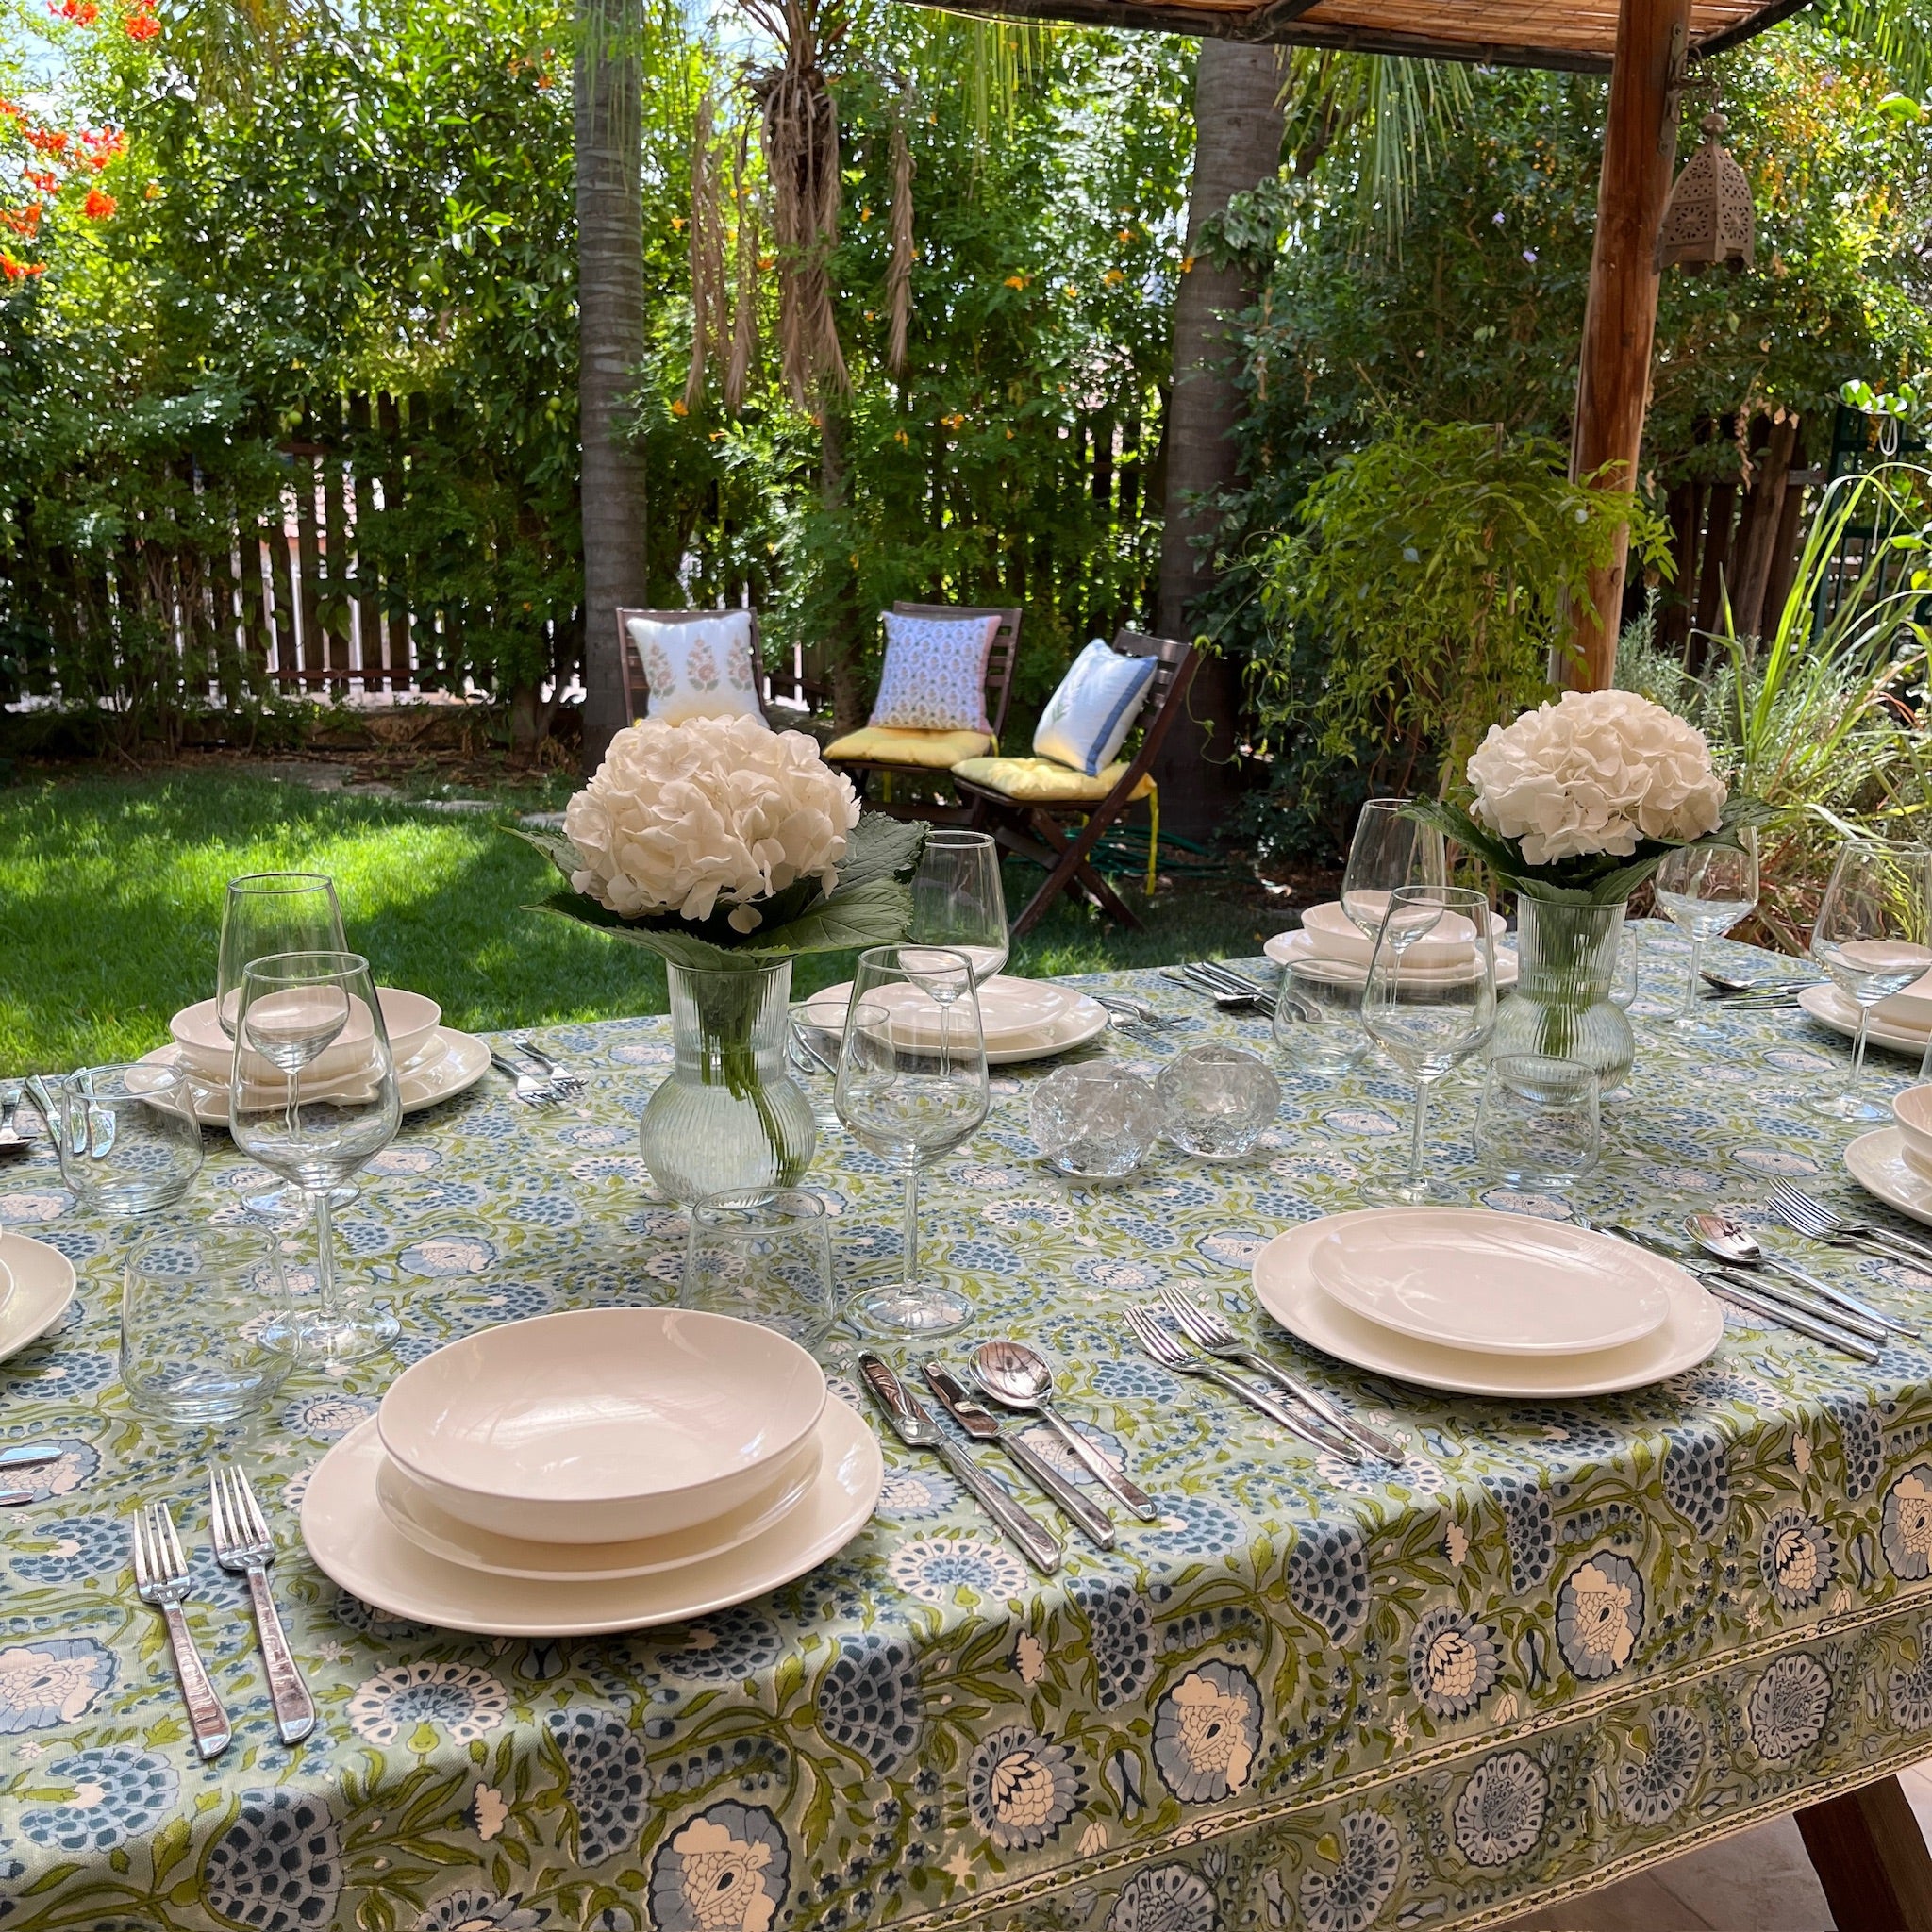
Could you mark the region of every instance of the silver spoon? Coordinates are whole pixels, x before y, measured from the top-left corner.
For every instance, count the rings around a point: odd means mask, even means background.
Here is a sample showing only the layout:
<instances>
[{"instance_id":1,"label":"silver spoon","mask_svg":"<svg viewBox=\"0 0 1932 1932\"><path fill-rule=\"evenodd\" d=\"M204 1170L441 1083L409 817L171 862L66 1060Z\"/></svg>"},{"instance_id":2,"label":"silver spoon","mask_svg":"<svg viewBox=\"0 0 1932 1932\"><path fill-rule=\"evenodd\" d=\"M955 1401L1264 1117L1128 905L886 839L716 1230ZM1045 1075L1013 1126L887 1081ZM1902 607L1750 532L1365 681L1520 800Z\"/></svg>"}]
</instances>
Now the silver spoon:
<instances>
[{"instance_id":1,"label":"silver spoon","mask_svg":"<svg viewBox=\"0 0 1932 1932\"><path fill-rule=\"evenodd\" d=\"M1864 1301L1765 1251L1747 1228L1724 1214L1705 1210L1686 1216L1684 1225L1694 1241L1708 1253L1734 1265L1768 1268L1804 1286L1843 1312L1854 1314L1878 1326L1881 1332L1916 1337L1919 1331L1877 1310Z\"/></svg>"},{"instance_id":2,"label":"silver spoon","mask_svg":"<svg viewBox=\"0 0 1932 1932\"><path fill-rule=\"evenodd\" d=\"M974 1374L984 1391L1003 1407L1040 1414L1113 1495L1143 1521L1158 1521L1159 1510L1149 1496L1114 1466L1084 1437L1066 1424L1052 1406L1053 1389L1051 1372L1042 1358L1033 1350L1008 1339L983 1342L974 1357Z\"/></svg>"}]
</instances>

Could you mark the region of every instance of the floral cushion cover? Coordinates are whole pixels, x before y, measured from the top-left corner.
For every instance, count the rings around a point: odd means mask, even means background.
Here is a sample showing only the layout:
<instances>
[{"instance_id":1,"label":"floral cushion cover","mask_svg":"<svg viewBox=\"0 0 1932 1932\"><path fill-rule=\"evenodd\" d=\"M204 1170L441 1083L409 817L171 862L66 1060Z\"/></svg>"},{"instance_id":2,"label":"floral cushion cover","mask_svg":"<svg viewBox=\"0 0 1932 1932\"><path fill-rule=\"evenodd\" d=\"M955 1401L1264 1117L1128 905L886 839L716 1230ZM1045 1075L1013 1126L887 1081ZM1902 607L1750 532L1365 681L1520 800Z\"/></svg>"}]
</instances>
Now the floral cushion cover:
<instances>
[{"instance_id":1,"label":"floral cushion cover","mask_svg":"<svg viewBox=\"0 0 1932 1932\"><path fill-rule=\"evenodd\" d=\"M750 612L741 609L670 622L633 616L626 621L628 633L642 663L648 692L646 717L674 724L699 717L763 716L752 658Z\"/></svg>"},{"instance_id":2,"label":"floral cushion cover","mask_svg":"<svg viewBox=\"0 0 1932 1932\"><path fill-rule=\"evenodd\" d=\"M991 734L992 726L986 714L985 685L988 660L999 621L997 615L941 619L889 611L883 615L887 642L878 692L870 720L871 726L934 731L970 731Z\"/></svg>"}]
</instances>

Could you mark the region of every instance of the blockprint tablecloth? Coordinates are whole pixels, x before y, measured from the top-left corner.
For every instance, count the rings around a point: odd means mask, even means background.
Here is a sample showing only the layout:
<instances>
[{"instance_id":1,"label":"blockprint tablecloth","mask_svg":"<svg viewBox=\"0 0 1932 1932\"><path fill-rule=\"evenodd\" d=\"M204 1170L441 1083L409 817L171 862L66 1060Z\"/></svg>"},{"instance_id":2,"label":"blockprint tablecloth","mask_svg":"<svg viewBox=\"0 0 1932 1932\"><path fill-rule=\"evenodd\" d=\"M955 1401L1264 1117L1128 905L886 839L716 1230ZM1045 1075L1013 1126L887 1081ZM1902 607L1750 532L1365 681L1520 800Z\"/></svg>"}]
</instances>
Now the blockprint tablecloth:
<instances>
[{"instance_id":1,"label":"blockprint tablecloth","mask_svg":"<svg viewBox=\"0 0 1932 1932\"><path fill-rule=\"evenodd\" d=\"M1932 1356L1913 1341L1866 1369L1737 1317L1713 1361L1668 1385L1613 1400L1526 1407L1431 1396L1303 1359L1307 1374L1406 1429L1417 1453L1401 1472L1323 1461L1243 1410L1142 1360L1119 1333L1118 1309L1173 1279L1217 1297L1242 1327L1290 1347L1249 1306L1247 1262L1267 1232L1356 1202L1360 1174L1401 1158L1407 1090L1387 1078L1294 1082L1259 1158L1226 1168L1173 1158L1120 1187L1081 1190L1033 1161L1024 1068L1001 1076L986 1130L935 1174L927 1196L932 1261L976 1299L975 1333L1029 1337L1063 1364L1067 1405L1164 1505L1104 1557L1073 1541L1065 1576L1042 1587L930 1460L891 1447L879 1517L841 1557L770 1598L689 1626L594 1641L489 1641L397 1623L338 1592L292 1547L273 1574L323 1715L296 1750L277 1744L241 1588L208 1559L200 1472L130 1418L114 1363L117 1229L74 1213L46 1163L0 1170L0 1219L59 1245L81 1269L79 1303L62 1332L0 1366L0 1441L60 1438L47 1501L5 1516L0 1611L0 1927L640 1928L697 1932L891 1925L1171 1932L1477 1924L1908 1761L1932 1750ZM643 1190L632 1120L669 1055L662 1021L557 1029L553 1043L603 1074L579 1113L530 1116L496 1082L407 1124L341 1228L364 1264L390 1271L409 1359L482 1323L673 1293L683 1222ZM1608 1108L1610 1160L1583 1199L1604 1220L1754 1200L1780 1174L1850 1200L1838 1131L1801 1108L1843 1068L1843 1047L1793 1013L1733 1015L1701 1061L1668 1060L1645 1040L1631 1096ZM195 1547L193 1619L238 1730L212 1768L193 1757L155 1616L133 1601L125 1568L128 1508L171 1495ZM292 1382L250 1457L288 1542L303 1481L327 1445L373 1410L391 1366ZM895 1183L841 1136L813 1172L839 1209L846 1274L891 1267ZM1108 1050L1136 1064L1215 1036L1264 1044L1258 1022L1217 1015L1154 974L1123 980L1188 1021L1154 1047L1111 1035ZM1860 1262L1861 1287L1890 1307L1932 1311L1932 1283ZM220 1204L260 1177L222 1142L196 1198ZM1437 1109L1437 1146L1459 1160L1474 1091L1465 1083ZM1653 939L1655 985L1682 956Z\"/></svg>"}]
</instances>

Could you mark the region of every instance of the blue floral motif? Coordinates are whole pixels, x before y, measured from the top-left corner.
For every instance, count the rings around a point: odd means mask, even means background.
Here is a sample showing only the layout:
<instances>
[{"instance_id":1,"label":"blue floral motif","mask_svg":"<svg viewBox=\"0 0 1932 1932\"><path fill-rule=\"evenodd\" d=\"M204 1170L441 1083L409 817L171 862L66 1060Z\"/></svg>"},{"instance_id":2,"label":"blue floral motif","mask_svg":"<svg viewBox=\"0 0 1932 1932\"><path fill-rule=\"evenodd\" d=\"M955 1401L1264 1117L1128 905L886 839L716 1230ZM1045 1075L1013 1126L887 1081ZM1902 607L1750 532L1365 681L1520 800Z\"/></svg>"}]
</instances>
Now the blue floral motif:
<instances>
[{"instance_id":1,"label":"blue floral motif","mask_svg":"<svg viewBox=\"0 0 1932 1932\"><path fill-rule=\"evenodd\" d=\"M1064 1746L1024 1727L1009 1726L991 1734L976 1746L967 1767L966 1794L969 1812L983 1834L997 1847L1005 1851L1035 1849L1055 1837L1074 1815L1085 1793L1084 1783L1073 1756Z\"/></svg>"},{"instance_id":2,"label":"blue floral motif","mask_svg":"<svg viewBox=\"0 0 1932 1932\"><path fill-rule=\"evenodd\" d=\"M235 1821L210 1849L202 1876L203 1902L225 1918L258 1932L306 1932L329 1923L344 1881L340 1827L327 1803L318 1794L259 1790L242 1793Z\"/></svg>"},{"instance_id":3,"label":"blue floral motif","mask_svg":"<svg viewBox=\"0 0 1932 1932\"><path fill-rule=\"evenodd\" d=\"M887 1572L895 1585L919 1601L941 1607L953 1606L960 1591L970 1591L982 1602L1018 1599L1025 1593L1026 1575L1019 1561L1001 1545L961 1536L938 1536L903 1542L887 1560Z\"/></svg>"},{"instance_id":4,"label":"blue floral motif","mask_svg":"<svg viewBox=\"0 0 1932 1932\"><path fill-rule=\"evenodd\" d=\"M441 1279L485 1274L497 1258L498 1251L495 1244L479 1233L441 1233L416 1241L404 1248L397 1257L398 1265L406 1272L423 1278Z\"/></svg>"},{"instance_id":5,"label":"blue floral motif","mask_svg":"<svg viewBox=\"0 0 1932 1932\"><path fill-rule=\"evenodd\" d=\"M86 1578L115 1581L128 1558L128 1533L125 1524L107 1517L86 1517L19 1525L10 1536L10 1568L16 1579L43 1583L63 1583Z\"/></svg>"},{"instance_id":6,"label":"blue floral motif","mask_svg":"<svg viewBox=\"0 0 1932 1932\"><path fill-rule=\"evenodd\" d=\"M1577 1565L1564 1580L1557 1601L1557 1642L1565 1660L1579 1680L1599 1680L1614 1674L1628 1662L1643 1626L1644 1592L1641 1576L1630 1561L1609 1550L1599 1550Z\"/></svg>"},{"instance_id":7,"label":"blue floral motif","mask_svg":"<svg viewBox=\"0 0 1932 1932\"><path fill-rule=\"evenodd\" d=\"M886 1477L876 1507L877 1514L894 1521L916 1520L945 1515L960 1501L963 1493L952 1480L936 1470L891 1471Z\"/></svg>"},{"instance_id":8,"label":"blue floral motif","mask_svg":"<svg viewBox=\"0 0 1932 1932\"><path fill-rule=\"evenodd\" d=\"M113 1654L100 1641L86 1637L46 1639L0 1648L0 1736L53 1728L76 1722L114 1682L117 1667Z\"/></svg>"},{"instance_id":9,"label":"blue floral motif","mask_svg":"<svg viewBox=\"0 0 1932 1932\"><path fill-rule=\"evenodd\" d=\"M1106 1257L1094 1256L1081 1257L1073 1262L1072 1271L1074 1278L1091 1287L1125 1292L1139 1291L1158 1286L1163 1272L1146 1262L1125 1257Z\"/></svg>"},{"instance_id":10,"label":"blue floral motif","mask_svg":"<svg viewBox=\"0 0 1932 1932\"><path fill-rule=\"evenodd\" d=\"M1254 1678L1243 1668L1212 1660L1190 1672L1163 1694L1156 1709L1153 1749L1157 1770L1174 1795L1188 1803L1219 1801L1245 1788L1253 1774L1261 1733L1261 1699Z\"/></svg>"},{"instance_id":11,"label":"blue floral motif","mask_svg":"<svg viewBox=\"0 0 1932 1932\"><path fill-rule=\"evenodd\" d=\"M1832 1537L1824 1524L1801 1510L1788 1509L1776 1513L1767 1524L1760 1541L1760 1568L1767 1589L1780 1607L1788 1610L1802 1609L1816 1602L1836 1574L1836 1553Z\"/></svg>"},{"instance_id":12,"label":"blue floral motif","mask_svg":"<svg viewBox=\"0 0 1932 1932\"><path fill-rule=\"evenodd\" d=\"M1659 1824L1677 1813L1689 1799L1704 1762L1706 1745L1703 1728L1692 1712L1681 1706L1665 1706L1648 1718L1649 1749L1634 1753L1619 1765L1616 1775L1617 1803L1624 1815L1634 1824L1646 1826Z\"/></svg>"},{"instance_id":13,"label":"blue floral motif","mask_svg":"<svg viewBox=\"0 0 1932 1932\"><path fill-rule=\"evenodd\" d=\"M776 1624L755 1608L741 1607L717 1613L690 1627L682 1643L656 1654L656 1666L667 1675L688 1681L722 1683L746 1680L775 1662L785 1645Z\"/></svg>"},{"instance_id":14,"label":"blue floral motif","mask_svg":"<svg viewBox=\"0 0 1932 1932\"><path fill-rule=\"evenodd\" d=\"M1754 1686L1745 1707L1751 1736L1760 1756L1773 1762L1787 1762L1820 1738L1831 1705L1831 1678L1818 1659L1799 1652L1775 1658Z\"/></svg>"},{"instance_id":15,"label":"blue floral motif","mask_svg":"<svg viewBox=\"0 0 1932 1932\"><path fill-rule=\"evenodd\" d=\"M1481 1868L1497 1868L1529 1853L1539 1841L1547 1809L1549 1790L1547 1774L1532 1757L1514 1749L1485 1759L1465 1783L1455 1803L1451 1819L1457 1845L1470 1864Z\"/></svg>"},{"instance_id":16,"label":"blue floral motif","mask_svg":"<svg viewBox=\"0 0 1932 1932\"><path fill-rule=\"evenodd\" d=\"M545 1721L569 1770L569 1800L576 1818L579 1864L595 1865L636 1849L652 1788L643 1739L611 1711L581 1707L549 1712Z\"/></svg>"},{"instance_id":17,"label":"blue floral motif","mask_svg":"<svg viewBox=\"0 0 1932 1932\"><path fill-rule=\"evenodd\" d=\"M1526 1477L1505 1477L1495 1484L1495 1492L1503 1513L1506 1537L1510 1559L1511 1588L1523 1595L1541 1583L1551 1572L1555 1557L1555 1519L1548 1492L1536 1478Z\"/></svg>"},{"instance_id":18,"label":"blue floral motif","mask_svg":"<svg viewBox=\"0 0 1932 1932\"><path fill-rule=\"evenodd\" d=\"M1159 1521L1136 1531L1139 1543L1174 1557L1227 1554L1248 1541L1248 1533L1240 1516L1209 1496L1169 1491L1157 1499L1163 1513Z\"/></svg>"},{"instance_id":19,"label":"blue floral motif","mask_svg":"<svg viewBox=\"0 0 1932 1932\"><path fill-rule=\"evenodd\" d=\"M1474 1621L1452 1606L1434 1607L1418 1621L1408 1650L1409 1676L1412 1692L1433 1717L1451 1719L1463 1717L1477 1707L1495 1683L1499 1667L1493 1629Z\"/></svg>"},{"instance_id":20,"label":"blue floral motif","mask_svg":"<svg viewBox=\"0 0 1932 1932\"><path fill-rule=\"evenodd\" d=\"M1117 1707L1137 1694L1148 1677L1152 1665L1151 1621L1146 1605L1133 1585L1121 1579L1089 1577L1076 1580L1068 1592L1074 1607L1086 1618L1096 1679L1096 1704L1103 1711Z\"/></svg>"},{"instance_id":21,"label":"blue floral motif","mask_svg":"<svg viewBox=\"0 0 1932 1932\"><path fill-rule=\"evenodd\" d=\"M466 1885L431 1901L415 1922L414 1932L535 1932L550 1919L547 1909L525 1907L519 1897L503 1897L491 1890Z\"/></svg>"},{"instance_id":22,"label":"blue floral motif","mask_svg":"<svg viewBox=\"0 0 1932 1932\"><path fill-rule=\"evenodd\" d=\"M347 1707L348 1722L358 1736L378 1746L408 1743L425 1727L461 1744L476 1740L503 1725L508 1711L508 1692L491 1674L467 1664L422 1662L385 1669L360 1685Z\"/></svg>"},{"instance_id":23,"label":"blue floral motif","mask_svg":"<svg viewBox=\"0 0 1932 1932\"><path fill-rule=\"evenodd\" d=\"M1894 1723L1902 1731L1914 1732L1932 1726L1932 1623L1921 1624L1918 1639L1918 1657L1916 1662L1891 1670L1887 1680L1887 1700Z\"/></svg>"},{"instance_id":24,"label":"blue floral motif","mask_svg":"<svg viewBox=\"0 0 1932 1932\"><path fill-rule=\"evenodd\" d=\"M1860 1395L1840 1394L1826 1398L1824 1406L1838 1426L1845 1491L1855 1501L1875 1489L1884 1465L1884 1442L1882 1424L1870 1402Z\"/></svg>"},{"instance_id":25,"label":"blue floral motif","mask_svg":"<svg viewBox=\"0 0 1932 1932\"><path fill-rule=\"evenodd\" d=\"M697 1814L661 1841L651 1862L649 1902L652 1924L658 1932L768 1932L786 1899L791 1863L790 1847L778 1820L764 1808L722 1802Z\"/></svg>"},{"instance_id":26,"label":"blue floral motif","mask_svg":"<svg viewBox=\"0 0 1932 1932\"><path fill-rule=\"evenodd\" d=\"M817 1689L816 1705L819 1727L829 1740L859 1754L880 1776L890 1776L912 1757L921 1736L922 1699L915 1657L909 1643L873 1633L844 1640Z\"/></svg>"},{"instance_id":27,"label":"blue floral motif","mask_svg":"<svg viewBox=\"0 0 1932 1932\"><path fill-rule=\"evenodd\" d=\"M127 1744L78 1753L51 1760L36 1769L35 1787L71 1786L60 1802L27 1807L20 1813L19 1829L30 1840L73 1854L107 1853L135 1835L157 1829L172 1809L179 1789L178 1774L167 1760Z\"/></svg>"},{"instance_id":28,"label":"blue floral motif","mask_svg":"<svg viewBox=\"0 0 1932 1932\"><path fill-rule=\"evenodd\" d=\"M1883 1507L1880 1539L1888 1563L1901 1580L1921 1581L1932 1574L1932 1465L1921 1462L1908 1468L1888 1490Z\"/></svg>"},{"instance_id":29,"label":"blue floral motif","mask_svg":"<svg viewBox=\"0 0 1932 1932\"><path fill-rule=\"evenodd\" d=\"M1197 1872L1183 1864L1174 1863L1139 1870L1129 1878L1118 1895L1107 1922L1106 1932L1217 1932L1221 1923L1215 1890Z\"/></svg>"},{"instance_id":30,"label":"blue floral motif","mask_svg":"<svg viewBox=\"0 0 1932 1932\"><path fill-rule=\"evenodd\" d=\"M1095 1393L1118 1403L1164 1402L1173 1398L1175 1383L1172 1373L1145 1360L1126 1358L1100 1363L1091 1370L1090 1379Z\"/></svg>"},{"instance_id":31,"label":"blue floral motif","mask_svg":"<svg viewBox=\"0 0 1932 1932\"><path fill-rule=\"evenodd\" d=\"M329 1441L341 1438L375 1413L379 1404L373 1398L332 1392L297 1399L285 1407L282 1418L284 1426L293 1433Z\"/></svg>"},{"instance_id":32,"label":"blue floral motif","mask_svg":"<svg viewBox=\"0 0 1932 1932\"><path fill-rule=\"evenodd\" d=\"M1662 1475L1663 1495L1700 1537L1708 1538L1719 1532L1728 1513L1730 1505L1727 1443L1715 1427L1707 1427L1693 1431L1669 1429Z\"/></svg>"},{"instance_id":33,"label":"blue floral motif","mask_svg":"<svg viewBox=\"0 0 1932 1932\"><path fill-rule=\"evenodd\" d=\"M997 1242L979 1240L954 1242L948 1248L946 1257L948 1265L964 1273L982 1273L997 1276L1009 1277L1021 1269L1022 1261L1016 1252Z\"/></svg>"},{"instance_id":34,"label":"blue floral motif","mask_svg":"<svg viewBox=\"0 0 1932 1932\"><path fill-rule=\"evenodd\" d=\"M1357 1633L1369 1610L1370 1584L1366 1547L1359 1528L1352 1520L1302 1526L1289 1559L1287 1576L1290 1596L1297 1609L1324 1627L1336 1643L1345 1644Z\"/></svg>"},{"instance_id":35,"label":"blue floral motif","mask_svg":"<svg viewBox=\"0 0 1932 1932\"><path fill-rule=\"evenodd\" d=\"M1376 1812L1357 1811L1344 1815L1338 1826L1339 1850L1333 1865L1306 1872L1298 1885L1303 1911L1310 1932L1364 1932L1375 1922L1394 1890L1400 1872L1400 1838L1393 1824Z\"/></svg>"}]
</instances>

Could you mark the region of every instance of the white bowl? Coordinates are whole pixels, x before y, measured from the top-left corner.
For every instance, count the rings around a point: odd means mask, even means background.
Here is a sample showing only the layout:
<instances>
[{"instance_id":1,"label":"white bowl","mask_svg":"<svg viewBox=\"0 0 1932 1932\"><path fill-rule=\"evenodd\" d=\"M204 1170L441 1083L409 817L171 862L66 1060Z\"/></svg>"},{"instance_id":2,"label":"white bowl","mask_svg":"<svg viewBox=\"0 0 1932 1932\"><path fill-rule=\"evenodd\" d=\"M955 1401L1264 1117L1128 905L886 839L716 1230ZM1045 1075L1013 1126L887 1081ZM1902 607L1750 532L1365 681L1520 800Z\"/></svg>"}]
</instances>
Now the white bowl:
<instances>
[{"instance_id":1,"label":"white bowl","mask_svg":"<svg viewBox=\"0 0 1932 1932\"><path fill-rule=\"evenodd\" d=\"M1932 974L1928 974L1899 992L1880 1002L1873 1008L1873 1021L1918 1031L1932 1031Z\"/></svg>"},{"instance_id":2,"label":"white bowl","mask_svg":"<svg viewBox=\"0 0 1932 1932\"><path fill-rule=\"evenodd\" d=\"M1907 1158L1922 1167L1932 1167L1932 1085L1922 1085L1906 1089L1895 1095L1891 1103L1892 1113L1903 1138Z\"/></svg>"},{"instance_id":3,"label":"white bowl","mask_svg":"<svg viewBox=\"0 0 1932 1932\"><path fill-rule=\"evenodd\" d=\"M218 1023L215 1000L209 998L181 1010L170 1021L170 1033L191 1067L197 1073L225 1081L228 1080L233 1045ZM376 989L394 1060L400 1069L429 1047L442 1014L438 1003L422 994L401 989ZM307 1071L307 1077L319 1080L341 1078L358 1072L368 1058L371 1028L366 1009L358 1001L342 1032ZM251 1052L244 1055L244 1072L249 1081L281 1084L282 1075L265 1059Z\"/></svg>"},{"instance_id":4,"label":"white bowl","mask_svg":"<svg viewBox=\"0 0 1932 1932\"><path fill-rule=\"evenodd\" d=\"M1374 940L1356 927L1339 902L1324 902L1306 908L1301 921L1316 954L1367 967L1373 958ZM1445 912L1428 935L1412 942L1404 955L1406 964L1424 969L1452 967L1467 963L1474 955L1474 924L1458 914ZM1492 910L1490 915L1492 941L1499 941L1507 930L1507 922Z\"/></svg>"},{"instance_id":5,"label":"white bowl","mask_svg":"<svg viewBox=\"0 0 1932 1932\"><path fill-rule=\"evenodd\" d=\"M447 1514L477 1529L541 1543L596 1543L670 1535L740 1507L774 1481L778 1461L792 1453L815 1426L827 1397L823 1371L806 1351L772 1330L730 1317L686 1309L616 1308L563 1312L499 1325L469 1335L408 1368L386 1391L378 1414L383 1448Z\"/></svg>"}]
</instances>

